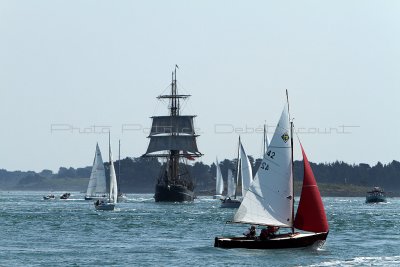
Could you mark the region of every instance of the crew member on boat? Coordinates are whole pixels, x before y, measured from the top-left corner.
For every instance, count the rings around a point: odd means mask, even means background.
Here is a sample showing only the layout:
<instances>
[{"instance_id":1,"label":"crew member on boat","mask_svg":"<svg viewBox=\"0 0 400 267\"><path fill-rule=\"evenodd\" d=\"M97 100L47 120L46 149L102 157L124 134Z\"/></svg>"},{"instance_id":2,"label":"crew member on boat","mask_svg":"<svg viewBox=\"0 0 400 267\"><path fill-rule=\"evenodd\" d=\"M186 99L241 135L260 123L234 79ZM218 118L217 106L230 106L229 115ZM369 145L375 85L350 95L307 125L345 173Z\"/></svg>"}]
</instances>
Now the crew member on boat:
<instances>
[{"instance_id":1,"label":"crew member on boat","mask_svg":"<svg viewBox=\"0 0 400 267\"><path fill-rule=\"evenodd\" d=\"M267 228L263 228L260 233L260 240L266 240L275 237L276 232L279 230L279 227L273 226L268 226Z\"/></svg>"},{"instance_id":2,"label":"crew member on boat","mask_svg":"<svg viewBox=\"0 0 400 267\"><path fill-rule=\"evenodd\" d=\"M247 238L251 239L255 239L256 237L256 228L253 224L244 234Z\"/></svg>"}]
</instances>

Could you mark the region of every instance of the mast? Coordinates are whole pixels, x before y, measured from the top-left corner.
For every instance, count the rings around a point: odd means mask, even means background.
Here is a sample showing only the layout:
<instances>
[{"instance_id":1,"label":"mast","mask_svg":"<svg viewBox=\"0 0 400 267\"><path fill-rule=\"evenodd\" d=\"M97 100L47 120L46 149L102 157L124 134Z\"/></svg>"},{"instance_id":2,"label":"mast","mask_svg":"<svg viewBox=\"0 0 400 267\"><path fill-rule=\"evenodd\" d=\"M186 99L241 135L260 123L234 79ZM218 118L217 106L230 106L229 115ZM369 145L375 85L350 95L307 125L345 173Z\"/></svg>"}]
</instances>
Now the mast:
<instances>
[{"instance_id":1,"label":"mast","mask_svg":"<svg viewBox=\"0 0 400 267\"><path fill-rule=\"evenodd\" d=\"M179 104L178 100L176 96L177 95L176 76L176 67L175 65L175 69L172 74L171 95L172 99L171 100L171 110L170 115L173 117L179 116ZM172 150L170 151L171 171L171 175L170 177L175 180L175 179L178 175L179 161L179 150ZM172 136L176 136L178 134L176 133L172 133Z\"/></svg>"},{"instance_id":2,"label":"mast","mask_svg":"<svg viewBox=\"0 0 400 267\"><path fill-rule=\"evenodd\" d=\"M110 186L109 201L110 203L111 201L111 178L112 180L111 173L111 167L112 161L111 152L110 137L110 130L108 133L109 137L108 135L109 139L109 161L110 175L109 180L110 178L110 184L109 182Z\"/></svg>"},{"instance_id":3,"label":"mast","mask_svg":"<svg viewBox=\"0 0 400 267\"><path fill-rule=\"evenodd\" d=\"M293 175L293 164L294 166L293 159L293 121L290 120L290 113L289 104L288 91L286 88L286 92L288 107L288 111L290 126L290 133L291 151L291 169L292 177ZM292 178L292 189L293 193L292 200L292 226L291 228L293 234L294 232L294 178L293 176Z\"/></svg>"},{"instance_id":4,"label":"mast","mask_svg":"<svg viewBox=\"0 0 400 267\"><path fill-rule=\"evenodd\" d=\"M263 139L263 153L262 157L263 159L266 152L265 150L266 148L266 125L264 122L264 126Z\"/></svg>"},{"instance_id":5,"label":"mast","mask_svg":"<svg viewBox=\"0 0 400 267\"><path fill-rule=\"evenodd\" d=\"M120 153L121 143L119 138L119 143L118 158L118 185L120 185L120 168L121 166ZM120 193L120 186L118 188L118 193Z\"/></svg>"},{"instance_id":6,"label":"mast","mask_svg":"<svg viewBox=\"0 0 400 267\"><path fill-rule=\"evenodd\" d=\"M237 160L236 177L236 185L235 196L235 200L237 197L237 192L239 184L239 178L240 162L240 147L241 143L240 139L240 135L239 134L238 150L237 156ZM240 185L243 186L243 183Z\"/></svg>"}]
</instances>

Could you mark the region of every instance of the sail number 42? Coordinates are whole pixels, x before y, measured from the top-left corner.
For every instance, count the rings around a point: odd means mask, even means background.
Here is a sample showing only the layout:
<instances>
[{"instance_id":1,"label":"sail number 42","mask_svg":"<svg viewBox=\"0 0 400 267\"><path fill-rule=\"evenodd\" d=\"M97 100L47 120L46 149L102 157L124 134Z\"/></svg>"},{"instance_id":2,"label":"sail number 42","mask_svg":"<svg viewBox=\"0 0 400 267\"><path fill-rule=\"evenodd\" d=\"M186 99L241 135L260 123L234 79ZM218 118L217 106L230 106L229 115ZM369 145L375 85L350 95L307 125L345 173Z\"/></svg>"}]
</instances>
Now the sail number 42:
<instances>
[{"instance_id":1,"label":"sail number 42","mask_svg":"<svg viewBox=\"0 0 400 267\"><path fill-rule=\"evenodd\" d=\"M269 166L266 162L262 162L261 166L260 167L260 168L265 170L269 170ZM274 159L275 154L276 153L270 150L265 154L268 156L272 159Z\"/></svg>"}]
</instances>

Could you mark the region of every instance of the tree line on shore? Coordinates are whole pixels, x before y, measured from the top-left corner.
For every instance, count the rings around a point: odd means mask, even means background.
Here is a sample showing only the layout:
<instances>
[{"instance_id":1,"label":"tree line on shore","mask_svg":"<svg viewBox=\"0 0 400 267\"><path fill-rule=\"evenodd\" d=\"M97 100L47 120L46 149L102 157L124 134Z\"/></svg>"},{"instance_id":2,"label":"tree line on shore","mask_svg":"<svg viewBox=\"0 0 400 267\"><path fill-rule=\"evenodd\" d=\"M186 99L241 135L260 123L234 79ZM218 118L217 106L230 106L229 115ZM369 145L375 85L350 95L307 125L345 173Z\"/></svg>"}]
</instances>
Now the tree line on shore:
<instances>
[{"instance_id":1,"label":"tree line on shore","mask_svg":"<svg viewBox=\"0 0 400 267\"><path fill-rule=\"evenodd\" d=\"M387 189L393 192L400 192L400 162L394 160L386 165L379 162L373 166L364 163L358 164L349 164L344 162L338 161L331 163L311 163L315 175L318 183L333 184L346 186L346 185L369 186L367 187L379 186ZM85 191L92 166L80 168L71 168L60 167L57 173L54 173L50 170L44 170L38 173L31 171L26 172L18 171L10 172L0 168L0 189L7 190L74 190ZM115 166L121 190L125 192L148 193L153 192L155 183L162 170L163 163L155 158L140 158L126 158L115 162ZM215 186L215 179L216 167L215 163L208 165L200 161L195 162L184 166L195 180L196 188L196 192L204 192L213 193ZM228 169L235 171L236 167L236 159L231 160L225 159L219 163L224 180L226 181ZM302 161L294 161L294 177L295 181L302 181L303 169ZM258 169L262 159L256 159L249 157L253 170L254 175ZM106 176L108 176L108 163L105 163L106 171Z\"/></svg>"}]
</instances>

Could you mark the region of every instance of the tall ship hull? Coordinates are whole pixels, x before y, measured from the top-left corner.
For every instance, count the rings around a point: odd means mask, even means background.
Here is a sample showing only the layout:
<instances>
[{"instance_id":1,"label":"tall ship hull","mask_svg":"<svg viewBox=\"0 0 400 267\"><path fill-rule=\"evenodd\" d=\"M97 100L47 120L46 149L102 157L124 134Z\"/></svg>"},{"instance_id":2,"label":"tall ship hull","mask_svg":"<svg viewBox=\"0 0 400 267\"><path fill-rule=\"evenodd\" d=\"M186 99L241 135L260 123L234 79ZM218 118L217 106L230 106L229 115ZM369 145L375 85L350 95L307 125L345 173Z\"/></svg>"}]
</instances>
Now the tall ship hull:
<instances>
[{"instance_id":1,"label":"tall ship hull","mask_svg":"<svg viewBox=\"0 0 400 267\"><path fill-rule=\"evenodd\" d=\"M155 188L155 195L154 193L155 202L183 202L187 201L189 202L194 200L195 196L194 197L194 192L181 185L165 185L157 184Z\"/></svg>"}]
</instances>

